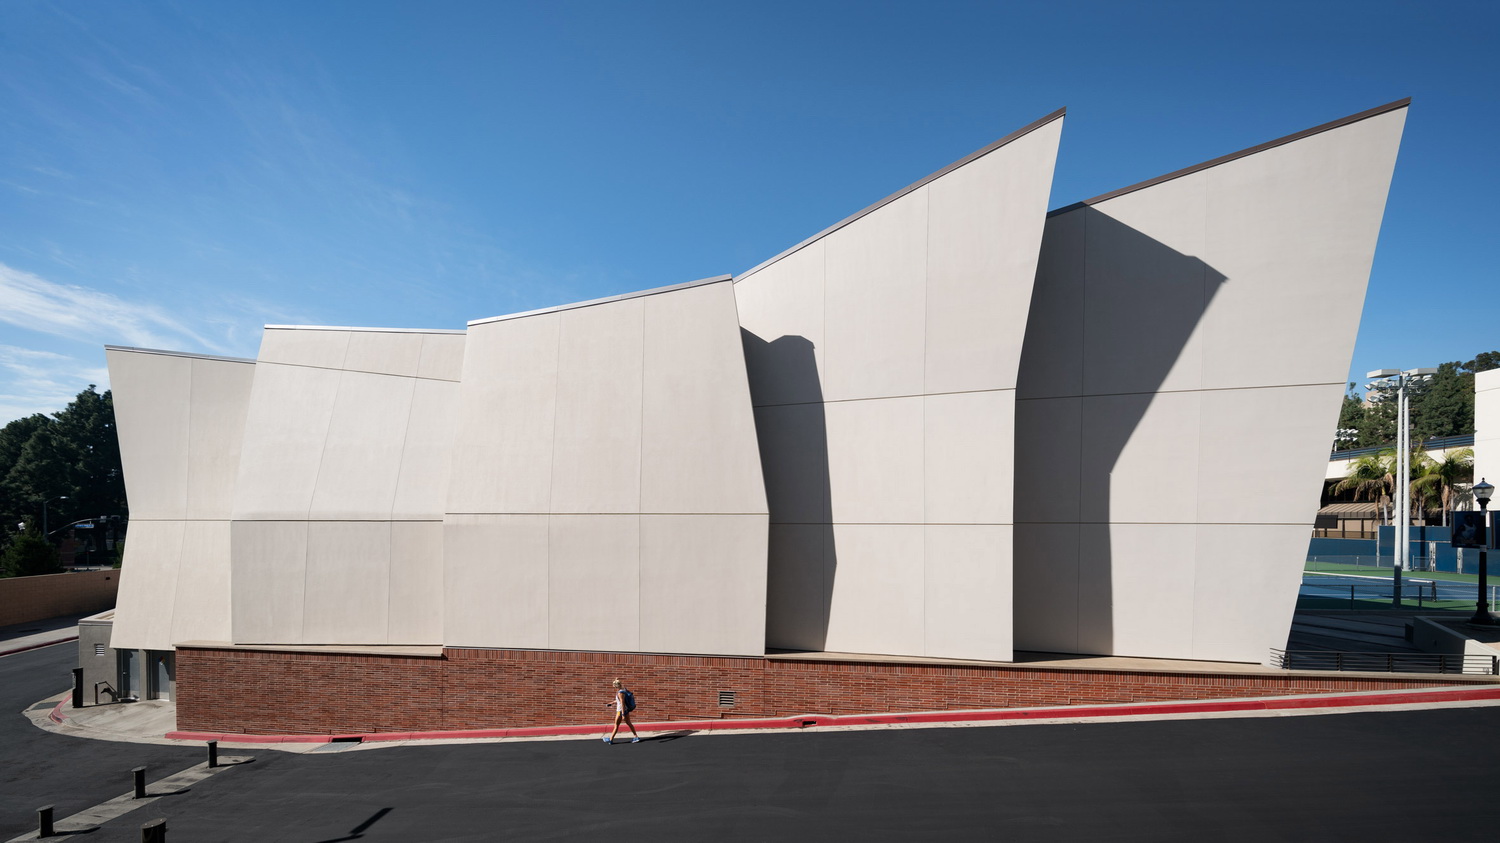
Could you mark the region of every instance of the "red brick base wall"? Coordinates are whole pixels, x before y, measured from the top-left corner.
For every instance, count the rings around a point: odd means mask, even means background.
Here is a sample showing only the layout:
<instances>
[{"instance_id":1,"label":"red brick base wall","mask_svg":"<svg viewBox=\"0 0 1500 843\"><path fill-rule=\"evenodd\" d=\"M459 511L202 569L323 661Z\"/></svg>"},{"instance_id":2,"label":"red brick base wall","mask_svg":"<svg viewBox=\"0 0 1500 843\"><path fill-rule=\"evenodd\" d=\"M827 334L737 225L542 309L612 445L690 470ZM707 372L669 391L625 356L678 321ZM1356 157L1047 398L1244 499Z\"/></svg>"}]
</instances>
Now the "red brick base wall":
<instances>
[{"instance_id":1,"label":"red brick base wall","mask_svg":"<svg viewBox=\"0 0 1500 843\"><path fill-rule=\"evenodd\" d=\"M542 651L448 649L434 658L184 648L177 650L177 728L184 731L308 734L447 730L600 723L610 720L611 680L618 676L637 693L639 722L810 714L843 714L1208 699L1404 689L1450 685L1464 680L1451 676L1430 678L1084 670L1016 665L970 666ZM735 707L719 707L720 691L735 691Z\"/></svg>"}]
</instances>

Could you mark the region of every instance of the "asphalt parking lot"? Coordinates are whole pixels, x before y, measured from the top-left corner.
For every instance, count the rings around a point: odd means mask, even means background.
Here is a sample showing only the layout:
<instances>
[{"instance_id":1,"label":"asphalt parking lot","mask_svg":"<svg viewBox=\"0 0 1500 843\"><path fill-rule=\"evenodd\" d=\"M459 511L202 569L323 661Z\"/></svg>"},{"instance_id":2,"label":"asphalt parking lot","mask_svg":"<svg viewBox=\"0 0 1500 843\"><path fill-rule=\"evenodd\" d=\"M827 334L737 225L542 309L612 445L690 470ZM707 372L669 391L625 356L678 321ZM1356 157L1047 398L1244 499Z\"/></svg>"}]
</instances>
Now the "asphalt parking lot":
<instances>
[{"instance_id":1,"label":"asphalt parking lot","mask_svg":"<svg viewBox=\"0 0 1500 843\"><path fill-rule=\"evenodd\" d=\"M1469 772L1476 748L1495 747L1500 736L1500 707L1305 716L738 735L681 734L607 747L596 739L353 749L295 755L266 750L249 752L256 760L154 802L76 839L138 842L142 823L159 816L168 820L169 841L467 841L602 838L621 840L999 839L1009 840L1431 840L1492 830L1500 818L1490 774ZM0 799L0 840L32 828L36 804L80 806L128 791L128 768L151 763L153 779L200 762L202 750L77 740L42 732L13 712L59 689L55 678L27 690L25 674L57 669L61 646L0 659L0 693L9 712L3 725L4 795Z\"/></svg>"}]
</instances>

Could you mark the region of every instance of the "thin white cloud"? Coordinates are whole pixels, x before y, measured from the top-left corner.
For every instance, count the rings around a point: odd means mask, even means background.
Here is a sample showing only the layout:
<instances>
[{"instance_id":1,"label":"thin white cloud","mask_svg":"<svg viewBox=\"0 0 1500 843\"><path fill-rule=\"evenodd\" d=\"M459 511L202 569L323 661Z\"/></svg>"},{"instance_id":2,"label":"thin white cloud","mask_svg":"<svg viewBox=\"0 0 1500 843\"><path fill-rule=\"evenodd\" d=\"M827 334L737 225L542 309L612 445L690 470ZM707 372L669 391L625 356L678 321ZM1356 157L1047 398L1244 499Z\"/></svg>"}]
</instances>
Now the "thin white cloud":
<instances>
[{"instance_id":1,"label":"thin white cloud","mask_svg":"<svg viewBox=\"0 0 1500 843\"><path fill-rule=\"evenodd\" d=\"M159 348L173 348L187 342L196 347L224 354L224 346L194 331L155 305L128 301L108 293L78 286L55 283L0 263L0 321L20 328L74 340L117 338L130 345Z\"/></svg>"},{"instance_id":2,"label":"thin white cloud","mask_svg":"<svg viewBox=\"0 0 1500 843\"><path fill-rule=\"evenodd\" d=\"M0 424L37 413L50 414L62 409L90 384L95 384L101 391L109 388L107 369L93 365L86 361L54 352L0 344Z\"/></svg>"}]
</instances>

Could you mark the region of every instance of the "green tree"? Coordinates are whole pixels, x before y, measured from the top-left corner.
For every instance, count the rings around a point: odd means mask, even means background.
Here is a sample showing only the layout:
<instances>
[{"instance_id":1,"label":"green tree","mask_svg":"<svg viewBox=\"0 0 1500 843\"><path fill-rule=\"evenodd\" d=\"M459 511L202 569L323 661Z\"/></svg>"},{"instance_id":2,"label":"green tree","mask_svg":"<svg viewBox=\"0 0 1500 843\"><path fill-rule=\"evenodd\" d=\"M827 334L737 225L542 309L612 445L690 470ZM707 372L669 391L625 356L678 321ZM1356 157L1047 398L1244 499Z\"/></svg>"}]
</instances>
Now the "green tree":
<instances>
[{"instance_id":1,"label":"green tree","mask_svg":"<svg viewBox=\"0 0 1500 843\"><path fill-rule=\"evenodd\" d=\"M0 576L15 577L57 573L61 572L56 548L44 541L37 534L29 531L13 540L3 555L0 555Z\"/></svg>"},{"instance_id":2,"label":"green tree","mask_svg":"<svg viewBox=\"0 0 1500 843\"><path fill-rule=\"evenodd\" d=\"M1430 511L1429 503L1436 503L1442 512L1442 525L1448 526L1448 511L1452 509L1458 495L1458 486L1473 483L1474 453L1471 447L1449 452L1441 459L1425 458L1412 482L1413 494L1421 500L1424 508Z\"/></svg>"},{"instance_id":3,"label":"green tree","mask_svg":"<svg viewBox=\"0 0 1500 843\"><path fill-rule=\"evenodd\" d=\"M1340 494L1353 490L1355 500L1368 500L1377 501L1384 497L1393 497L1396 456L1394 450L1385 450L1375 454L1369 454L1359 457L1351 463L1349 471L1345 478L1333 487L1333 491ZM1382 510L1382 521L1388 521L1386 513Z\"/></svg>"},{"instance_id":4,"label":"green tree","mask_svg":"<svg viewBox=\"0 0 1500 843\"><path fill-rule=\"evenodd\" d=\"M23 522L40 528L43 502L47 502L48 527L54 530L82 518L127 514L111 392L98 393L92 384L63 410L50 416L38 415L12 421L0 430L0 553L14 540L16 525Z\"/></svg>"},{"instance_id":5,"label":"green tree","mask_svg":"<svg viewBox=\"0 0 1500 843\"><path fill-rule=\"evenodd\" d=\"M1358 436L1364 421L1365 411L1362 400L1355 391L1355 383L1348 384L1341 408L1338 426L1340 431L1350 430L1355 431L1353 437L1336 436L1334 450L1347 450L1359 447Z\"/></svg>"}]
</instances>

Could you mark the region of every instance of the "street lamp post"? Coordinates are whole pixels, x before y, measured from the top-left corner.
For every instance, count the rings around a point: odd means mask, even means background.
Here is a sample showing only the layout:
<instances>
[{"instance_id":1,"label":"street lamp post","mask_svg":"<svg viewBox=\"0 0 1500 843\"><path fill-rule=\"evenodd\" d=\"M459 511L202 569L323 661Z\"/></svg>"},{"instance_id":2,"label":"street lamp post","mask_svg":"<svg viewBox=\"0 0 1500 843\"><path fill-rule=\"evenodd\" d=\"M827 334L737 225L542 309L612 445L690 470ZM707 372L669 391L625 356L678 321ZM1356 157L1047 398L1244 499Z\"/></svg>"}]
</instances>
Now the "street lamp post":
<instances>
[{"instance_id":1,"label":"street lamp post","mask_svg":"<svg viewBox=\"0 0 1500 843\"><path fill-rule=\"evenodd\" d=\"M42 527L42 535L45 541L48 535L48 525L47 508L49 503L59 500L67 500L68 496L65 495L43 500L42 513L43 526Z\"/></svg>"},{"instance_id":2,"label":"street lamp post","mask_svg":"<svg viewBox=\"0 0 1500 843\"><path fill-rule=\"evenodd\" d=\"M1410 503L1410 466L1409 387L1415 381L1428 379L1437 372L1437 368L1417 368L1409 370L1385 369L1368 372L1367 377L1378 380L1395 379L1398 403L1397 440L1396 493L1400 501L1393 561L1393 606L1400 607L1402 597L1402 571L1406 566L1409 549Z\"/></svg>"},{"instance_id":3,"label":"street lamp post","mask_svg":"<svg viewBox=\"0 0 1500 843\"><path fill-rule=\"evenodd\" d=\"M1487 554L1486 547L1490 541L1487 535L1485 544L1479 548L1479 563L1478 590L1476 612L1469 622L1470 624L1491 627L1497 625L1497 621L1489 611L1487 597ZM1494 486L1482 480L1473 486L1472 493L1479 506L1481 523L1486 522L1487 505L1494 491Z\"/></svg>"}]
</instances>

